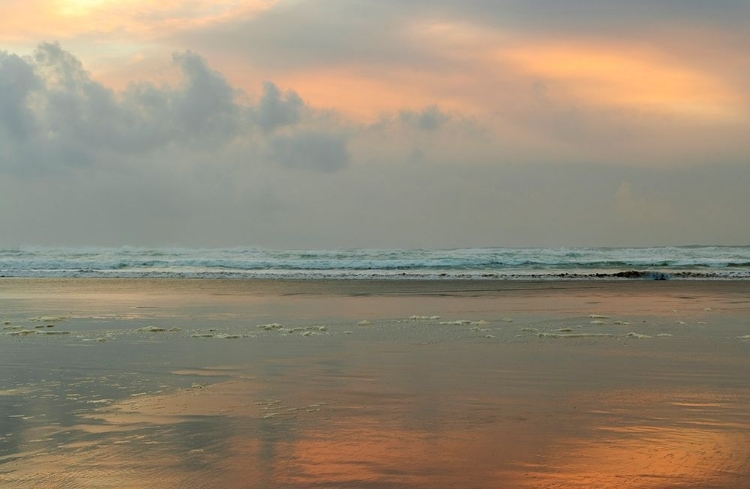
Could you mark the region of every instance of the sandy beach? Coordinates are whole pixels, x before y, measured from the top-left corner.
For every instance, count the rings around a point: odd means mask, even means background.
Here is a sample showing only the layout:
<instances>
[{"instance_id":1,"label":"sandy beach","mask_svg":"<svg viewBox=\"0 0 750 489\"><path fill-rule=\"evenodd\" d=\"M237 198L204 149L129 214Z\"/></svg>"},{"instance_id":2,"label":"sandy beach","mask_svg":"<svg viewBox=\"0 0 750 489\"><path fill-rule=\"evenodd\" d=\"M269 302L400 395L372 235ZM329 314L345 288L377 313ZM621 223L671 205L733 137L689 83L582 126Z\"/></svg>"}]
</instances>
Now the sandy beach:
<instances>
[{"instance_id":1,"label":"sandy beach","mask_svg":"<svg viewBox=\"0 0 750 489\"><path fill-rule=\"evenodd\" d=\"M476 281L358 280L0 279L0 487L181 487L554 488L717 488L750 486L750 281Z\"/></svg>"}]
</instances>

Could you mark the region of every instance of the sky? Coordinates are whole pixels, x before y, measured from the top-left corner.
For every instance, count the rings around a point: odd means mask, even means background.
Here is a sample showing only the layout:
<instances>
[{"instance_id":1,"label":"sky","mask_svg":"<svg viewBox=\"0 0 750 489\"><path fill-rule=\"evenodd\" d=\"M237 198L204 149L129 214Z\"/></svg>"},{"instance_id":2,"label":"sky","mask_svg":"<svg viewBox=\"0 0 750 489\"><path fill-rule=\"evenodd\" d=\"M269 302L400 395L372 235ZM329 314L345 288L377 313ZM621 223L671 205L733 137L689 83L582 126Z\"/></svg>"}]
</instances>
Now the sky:
<instances>
[{"instance_id":1,"label":"sky","mask_svg":"<svg viewBox=\"0 0 750 489\"><path fill-rule=\"evenodd\" d=\"M444 248L486 246L563 246L750 245L750 3L745 0L397 0L131 0L2 0L0 12L0 246L160 246L302 248Z\"/></svg>"}]
</instances>

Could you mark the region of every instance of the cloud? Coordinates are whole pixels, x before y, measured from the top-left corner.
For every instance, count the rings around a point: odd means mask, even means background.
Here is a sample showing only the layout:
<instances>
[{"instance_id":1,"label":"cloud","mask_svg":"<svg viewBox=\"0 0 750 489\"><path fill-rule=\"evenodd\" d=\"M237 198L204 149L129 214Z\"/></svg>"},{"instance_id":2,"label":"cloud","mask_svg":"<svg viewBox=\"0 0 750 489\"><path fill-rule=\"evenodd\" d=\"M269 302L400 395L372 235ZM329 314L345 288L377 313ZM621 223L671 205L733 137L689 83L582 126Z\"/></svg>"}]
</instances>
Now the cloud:
<instances>
[{"instance_id":1,"label":"cloud","mask_svg":"<svg viewBox=\"0 0 750 489\"><path fill-rule=\"evenodd\" d=\"M442 112L437 105L432 105L419 112L411 111L407 110L401 111L400 116L402 123L407 124L414 125L419 128L426 131L433 131L439 128L449 120L449 116Z\"/></svg>"},{"instance_id":2,"label":"cloud","mask_svg":"<svg viewBox=\"0 0 750 489\"><path fill-rule=\"evenodd\" d=\"M238 160L241 152L250 158L255 148L272 147L275 159L287 168L307 168L330 172L342 168L347 160L345 136L323 116L308 108L309 121L303 121L304 102L293 90L282 94L274 83L265 82L263 94L256 104L241 102L240 92L229 84L224 76L211 68L201 56L189 51L175 54L173 58L174 65L182 75L177 86L132 83L123 91L117 92L94 80L78 59L55 43L41 43L31 56L24 57L0 52L0 143L0 171L30 176L78 167L105 166L120 163L139 165L146 155L181 158L181 154L189 152L192 160L207 160L219 154L234 154L223 163L214 159L214 165ZM290 128L303 123L308 129L273 138L269 134L281 128ZM251 164L262 164L259 149ZM310 163L301 162L305 156Z\"/></svg>"},{"instance_id":3,"label":"cloud","mask_svg":"<svg viewBox=\"0 0 750 489\"><path fill-rule=\"evenodd\" d=\"M192 134L220 134L231 137L237 128L237 115L239 109L234 100L235 91L221 74L210 69L203 58L194 53L188 52L175 54L174 59L184 73L184 81L182 90L173 95L172 103L175 110L175 119L183 124L186 131Z\"/></svg>"},{"instance_id":4,"label":"cloud","mask_svg":"<svg viewBox=\"0 0 750 489\"><path fill-rule=\"evenodd\" d=\"M341 136L328 133L306 131L289 135L282 135L274 137L271 141L271 158L287 168L292 168L316 170L326 172L333 172L343 168L347 163L349 157L345 141Z\"/></svg>"},{"instance_id":5,"label":"cloud","mask_svg":"<svg viewBox=\"0 0 750 489\"><path fill-rule=\"evenodd\" d=\"M62 166L89 165L101 162L114 154L124 156L138 154L188 139L200 139L203 144L217 138L231 138L237 129L239 108L233 101L233 90L219 74L210 70L201 58L191 53L176 55L174 60L184 73L184 84L176 89L160 88L146 84L132 85L120 95L92 79L79 60L56 44L42 42L30 57L20 58L4 54L0 70L2 79L11 80L11 86L3 92L3 115L16 122L12 125L5 123L6 132L14 137L5 140L11 154L0 160L0 167L24 173ZM14 102L5 102L5 96L13 98ZM18 136L23 127L24 137Z\"/></svg>"},{"instance_id":6,"label":"cloud","mask_svg":"<svg viewBox=\"0 0 750 489\"><path fill-rule=\"evenodd\" d=\"M26 140L34 125L33 116L27 105L29 94L40 85L32 67L17 55L0 52L0 134L5 133L6 137Z\"/></svg>"},{"instance_id":7,"label":"cloud","mask_svg":"<svg viewBox=\"0 0 750 489\"><path fill-rule=\"evenodd\" d=\"M263 93L257 108L257 121L260 127L265 131L269 132L279 127L295 124L299 122L304 103L297 93L291 90L283 94L273 82L265 82L263 85Z\"/></svg>"},{"instance_id":8,"label":"cloud","mask_svg":"<svg viewBox=\"0 0 750 489\"><path fill-rule=\"evenodd\" d=\"M4 225L0 246L20 244L177 244L199 246L256 245L274 247L408 246L425 247L490 246L629 245L748 242L750 235L742 214L749 204L745 184L750 176L743 127L705 126L650 118L642 114L578 107L559 97L556 83L540 83L506 95L517 102L490 116L470 115L436 101L405 105L369 125L304 102L296 87L282 90L275 82L266 82L258 96L244 94L200 55L186 50L171 58L178 79L171 84L133 83L118 92L95 78L74 55L48 42L27 57L0 52L0 219Z\"/></svg>"},{"instance_id":9,"label":"cloud","mask_svg":"<svg viewBox=\"0 0 750 489\"><path fill-rule=\"evenodd\" d=\"M173 33L174 39L181 44L198 45L207 50L218 48L229 49L265 66L302 68L314 66L324 66L330 68L344 61L362 60L390 65L394 63L405 63L428 54L429 50L412 43L403 43L407 30L409 17L405 16L402 8L371 1L350 2L334 0L329 2L279 2L264 11L250 17L236 17L222 23L210 23L192 30Z\"/></svg>"},{"instance_id":10,"label":"cloud","mask_svg":"<svg viewBox=\"0 0 750 489\"><path fill-rule=\"evenodd\" d=\"M452 48L440 53L436 48L444 48L443 42L419 43L423 28L449 25L464 26L462 33L466 39L488 40L480 33L489 32L505 42L586 38L619 41L654 37L677 26L694 27L700 25L721 31L732 30L746 42L750 41L744 26L750 15L750 7L743 0L725 0L708 4L704 2L672 0L655 4L647 0L628 2L589 0L570 2L547 0L530 1L512 0L419 0L407 2L392 0L365 0L361 1L333 0L322 3L308 0L290 3L279 2L252 16L239 16L170 34L176 42L199 46L209 51L220 49L231 50L258 66L299 70L321 67L328 69L345 64L351 66L405 66L422 70L436 70L448 63ZM476 45L480 50L488 46Z\"/></svg>"},{"instance_id":11,"label":"cloud","mask_svg":"<svg viewBox=\"0 0 750 489\"><path fill-rule=\"evenodd\" d=\"M637 33L650 34L657 28L677 23L714 25L723 29L741 29L750 14L750 5L743 0L719 0L710 4L700 0L664 0L657 4L648 0L635 0L625 3L615 0L586 0L568 1L546 0L476 0L468 1L446 0L419 0L408 3L407 7L413 11L423 11L427 6L434 15L463 19L500 29L522 30L537 35L546 33L556 36L560 34L592 34L632 38ZM398 0L389 0L392 5L398 4Z\"/></svg>"},{"instance_id":12,"label":"cloud","mask_svg":"<svg viewBox=\"0 0 750 489\"><path fill-rule=\"evenodd\" d=\"M528 149L548 147L579 161L595 161L603 158L607 140L621 141L620 147L643 159L622 155L636 164L665 164L666 152L652 159L653 134L665 133L668 141L686 141L684 151L673 152L672 160L693 161L710 156L708 140L720 141L736 155L748 148L740 133L748 129L750 106L750 74L740 54L750 49L750 31L741 27L750 16L747 2L724 0L719 9L696 1L637 2L595 1L568 2L503 0L499 1L418 0L409 2L363 0L356 2L333 0L329 2L278 2L262 12L166 34L166 42L191 45L210 56L233 58L225 71L238 79L250 79L258 71L282 85L291 86L309 105L331 107L364 123L373 123L382 112L403 113L403 121L435 133L435 127L447 123L436 113L417 114L424 106L436 105L444 114L464 114L487 120L512 142L529 144ZM546 105L541 103L534 87L546 86ZM694 139L695 127L709 127L705 137Z\"/></svg>"}]
</instances>

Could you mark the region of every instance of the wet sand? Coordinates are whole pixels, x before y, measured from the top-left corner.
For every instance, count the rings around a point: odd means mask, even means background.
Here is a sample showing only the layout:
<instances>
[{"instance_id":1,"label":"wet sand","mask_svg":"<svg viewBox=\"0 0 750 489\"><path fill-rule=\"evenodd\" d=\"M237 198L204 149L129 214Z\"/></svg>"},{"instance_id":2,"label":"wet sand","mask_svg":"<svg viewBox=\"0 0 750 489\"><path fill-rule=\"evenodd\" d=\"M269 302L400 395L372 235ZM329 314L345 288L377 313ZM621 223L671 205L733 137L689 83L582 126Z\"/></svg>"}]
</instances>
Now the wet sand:
<instances>
[{"instance_id":1,"label":"wet sand","mask_svg":"<svg viewBox=\"0 0 750 489\"><path fill-rule=\"evenodd\" d=\"M750 282L619 281L543 282L451 281L288 281L71 279L0 279L0 416L0 487L190 487L545 488L591 487L675 488L750 487Z\"/></svg>"}]
</instances>

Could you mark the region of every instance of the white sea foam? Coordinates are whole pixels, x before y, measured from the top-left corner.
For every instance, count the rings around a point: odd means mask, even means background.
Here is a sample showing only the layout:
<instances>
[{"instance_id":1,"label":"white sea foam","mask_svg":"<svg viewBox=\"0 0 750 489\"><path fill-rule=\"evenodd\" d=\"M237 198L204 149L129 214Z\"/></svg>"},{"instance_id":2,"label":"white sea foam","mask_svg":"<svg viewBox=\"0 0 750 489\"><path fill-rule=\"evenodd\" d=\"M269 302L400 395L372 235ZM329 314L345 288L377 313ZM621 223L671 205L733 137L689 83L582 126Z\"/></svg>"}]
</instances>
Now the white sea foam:
<instances>
[{"instance_id":1,"label":"white sea foam","mask_svg":"<svg viewBox=\"0 0 750 489\"><path fill-rule=\"evenodd\" d=\"M5 333L4 334L8 336L19 336L23 337L31 335L67 335L71 333L68 331L62 331L40 330L33 329L29 330L21 329L23 330L16 330Z\"/></svg>"},{"instance_id":2,"label":"white sea foam","mask_svg":"<svg viewBox=\"0 0 750 489\"><path fill-rule=\"evenodd\" d=\"M29 319L29 321L50 322L58 322L63 321L70 318L64 316L37 316L39 317L34 317Z\"/></svg>"},{"instance_id":3,"label":"white sea foam","mask_svg":"<svg viewBox=\"0 0 750 489\"><path fill-rule=\"evenodd\" d=\"M278 323L272 323L268 324L262 324L257 326L258 329L269 331L283 328L283 325Z\"/></svg>"},{"instance_id":4,"label":"white sea foam","mask_svg":"<svg viewBox=\"0 0 750 489\"><path fill-rule=\"evenodd\" d=\"M557 333L545 332L541 332L537 334L541 338L585 338L608 337L612 337L613 335L605 333Z\"/></svg>"},{"instance_id":5,"label":"white sea foam","mask_svg":"<svg viewBox=\"0 0 750 489\"><path fill-rule=\"evenodd\" d=\"M37 331L33 330L20 330L18 331L14 331L7 333L6 334L10 336L26 336L37 333Z\"/></svg>"},{"instance_id":6,"label":"white sea foam","mask_svg":"<svg viewBox=\"0 0 750 489\"><path fill-rule=\"evenodd\" d=\"M167 330L164 328L152 326L146 326L148 327L144 327L137 329L137 331L142 332L150 332L154 333L159 332L164 332Z\"/></svg>"},{"instance_id":7,"label":"white sea foam","mask_svg":"<svg viewBox=\"0 0 750 489\"><path fill-rule=\"evenodd\" d=\"M652 338L652 336L644 334L642 334L634 332L630 332L625 336L638 339L648 339Z\"/></svg>"}]
</instances>

